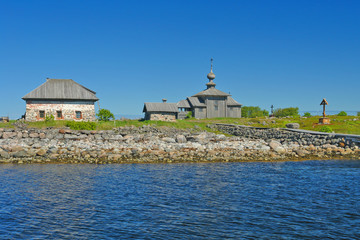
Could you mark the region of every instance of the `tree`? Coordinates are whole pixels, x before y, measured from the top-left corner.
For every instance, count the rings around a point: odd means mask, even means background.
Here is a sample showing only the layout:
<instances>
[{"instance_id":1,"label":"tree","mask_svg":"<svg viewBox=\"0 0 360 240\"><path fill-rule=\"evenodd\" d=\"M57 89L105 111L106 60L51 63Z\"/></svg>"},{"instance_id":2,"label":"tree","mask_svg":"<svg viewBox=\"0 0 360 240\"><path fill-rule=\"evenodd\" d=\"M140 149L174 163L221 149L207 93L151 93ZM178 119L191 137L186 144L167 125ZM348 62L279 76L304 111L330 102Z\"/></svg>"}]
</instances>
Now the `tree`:
<instances>
[{"instance_id":1,"label":"tree","mask_svg":"<svg viewBox=\"0 0 360 240\"><path fill-rule=\"evenodd\" d=\"M337 116L347 116L347 113L344 111L342 111L338 113Z\"/></svg>"},{"instance_id":2,"label":"tree","mask_svg":"<svg viewBox=\"0 0 360 240\"><path fill-rule=\"evenodd\" d=\"M286 108L282 109L280 108L275 110L274 112L274 116L277 117L295 116L297 116L299 115L299 108L297 107L293 108L295 107L289 107L291 108Z\"/></svg>"},{"instance_id":3,"label":"tree","mask_svg":"<svg viewBox=\"0 0 360 240\"><path fill-rule=\"evenodd\" d=\"M242 117L247 118L251 118L267 116L269 115L269 112L266 110L261 110L260 107L256 106L244 106L241 111L242 113Z\"/></svg>"},{"instance_id":4,"label":"tree","mask_svg":"<svg viewBox=\"0 0 360 240\"><path fill-rule=\"evenodd\" d=\"M305 112L303 116L306 117L311 117L311 113L307 112Z\"/></svg>"},{"instance_id":5,"label":"tree","mask_svg":"<svg viewBox=\"0 0 360 240\"><path fill-rule=\"evenodd\" d=\"M115 119L114 115L108 110L106 109L100 109L98 113L96 115L100 121L109 121L111 119Z\"/></svg>"}]
</instances>

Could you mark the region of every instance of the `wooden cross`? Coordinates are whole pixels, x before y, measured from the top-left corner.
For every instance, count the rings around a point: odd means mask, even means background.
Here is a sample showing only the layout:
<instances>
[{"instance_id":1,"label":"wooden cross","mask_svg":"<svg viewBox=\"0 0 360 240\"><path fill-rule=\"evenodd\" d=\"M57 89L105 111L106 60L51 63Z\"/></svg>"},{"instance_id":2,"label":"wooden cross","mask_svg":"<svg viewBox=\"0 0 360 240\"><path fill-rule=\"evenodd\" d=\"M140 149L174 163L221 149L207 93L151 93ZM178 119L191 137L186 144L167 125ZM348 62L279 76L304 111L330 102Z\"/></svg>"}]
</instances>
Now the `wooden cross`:
<instances>
[{"instance_id":1,"label":"wooden cross","mask_svg":"<svg viewBox=\"0 0 360 240\"><path fill-rule=\"evenodd\" d=\"M323 117L325 118L326 117L325 110L325 106L329 104L328 103L325 98L324 98L320 104L321 105L323 105Z\"/></svg>"}]
</instances>

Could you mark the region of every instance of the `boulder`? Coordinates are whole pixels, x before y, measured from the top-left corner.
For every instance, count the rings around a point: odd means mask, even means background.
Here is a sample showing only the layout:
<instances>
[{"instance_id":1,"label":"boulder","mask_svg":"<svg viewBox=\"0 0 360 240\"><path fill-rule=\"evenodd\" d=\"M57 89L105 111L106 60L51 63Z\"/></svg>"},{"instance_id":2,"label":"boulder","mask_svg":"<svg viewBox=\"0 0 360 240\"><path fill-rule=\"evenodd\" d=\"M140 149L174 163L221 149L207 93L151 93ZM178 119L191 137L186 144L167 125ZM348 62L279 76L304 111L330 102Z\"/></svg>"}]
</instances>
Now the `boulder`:
<instances>
[{"instance_id":1,"label":"boulder","mask_svg":"<svg viewBox=\"0 0 360 240\"><path fill-rule=\"evenodd\" d=\"M47 150L43 149L39 149L36 153L38 156L42 156L46 154Z\"/></svg>"},{"instance_id":2,"label":"boulder","mask_svg":"<svg viewBox=\"0 0 360 240\"><path fill-rule=\"evenodd\" d=\"M39 134L34 132L32 133L30 133L29 136L31 138L38 138L39 136Z\"/></svg>"},{"instance_id":3,"label":"boulder","mask_svg":"<svg viewBox=\"0 0 360 240\"><path fill-rule=\"evenodd\" d=\"M295 129L299 129L300 127L299 123L288 123L287 125L286 123L286 128Z\"/></svg>"},{"instance_id":4,"label":"boulder","mask_svg":"<svg viewBox=\"0 0 360 240\"><path fill-rule=\"evenodd\" d=\"M285 149L280 142L272 140L269 144L270 148L274 150L274 151L278 153L283 153L287 151Z\"/></svg>"},{"instance_id":5,"label":"boulder","mask_svg":"<svg viewBox=\"0 0 360 240\"><path fill-rule=\"evenodd\" d=\"M302 149L298 149L294 151L296 152L296 154L301 157L303 157L310 152L307 151Z\"/></svg>"},{"instance_id":6,"label":"boulder","mask_svg":"<svg viewBox=\"0 0 360 240\"><path fill-rule=\"evenodd\" d=\"M177 135L176 138L176 142L181 143L186 143L187 141L185 136L183 135Z\"/></svg>"},{"instance_id":7,"label":"boulder","mask_svg":"<svg viewBox=\"0 0 360 240\"><path fill-rule=\"evenodd\" d=\"M3 132L2 137L4 139L12 138L18 135L17 134L16 132Z\"/></svg>"},{"instance_id":8,"label":"boulder","mask_svg":"<svg viewBox=\"0 0 360 240\"><path fill-rule=\"evenodd\" d=\"M5 151L0 149L0 158L8 159L10 156L10 154L9 153Z\"/></svg>"},{"instance_id":9,"label":"boulder","mask_svg":"<svg viewBox=\"0 0 360 240\"><path fill-rule=\"evenodd\" d=\"M176 142L175 139L169 137L165 137L161 139L163 141L169 143L175 143Z\"/></svg>"},{"instance_id":10,"label":"boulder","mask_svg":"<svg viewBox=\"0 0 360 240\"><path fill-rule=\"evenodd\" d=\"M16 158L26 157L28 155L26 151L22 150L20 151L19 151L11 153L12 156Z\"/></svg>"}]
</instances>

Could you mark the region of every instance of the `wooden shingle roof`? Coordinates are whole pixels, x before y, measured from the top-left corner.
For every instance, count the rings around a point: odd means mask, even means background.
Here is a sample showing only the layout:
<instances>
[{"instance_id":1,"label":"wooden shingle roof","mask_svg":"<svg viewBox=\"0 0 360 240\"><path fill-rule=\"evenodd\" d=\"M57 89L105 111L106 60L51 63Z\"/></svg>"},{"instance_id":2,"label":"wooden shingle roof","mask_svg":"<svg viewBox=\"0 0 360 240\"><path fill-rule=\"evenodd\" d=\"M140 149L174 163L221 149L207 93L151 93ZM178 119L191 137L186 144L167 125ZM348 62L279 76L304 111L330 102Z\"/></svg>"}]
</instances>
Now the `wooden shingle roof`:
<instances>
[{"instance_id":1,"label":"wooden shingle roof","mask_svg":"<svg viewBox=\"0 0 360 240\"><path fill-rule=\"evenodd\" d=\"M228 95L227 101L227 105L230 106L241 106L243 105L239 103L231 97L229 96Z\"/></svg>"},{"instance_id":2,"label":"wooden shingle roof","mask_svg":"<svg viewBox=\"0 0 360 240\"><path fill-rule=\"evenodd\" d=\"M178 108L177 103L163 103L165 102L159 103L152 103L146 102L148 103L144 103L143 113L144 112L171 112L175 113L179 111Z\"/></svg>"},{"instance_id":3,"label":"wooden shingle roof","mask_svg":"<svg viewBox=\"0 0 360 240\"><path fill-rule=\"evenodd\" d=\"M93 91L77 83L71 79L47 79L47 81L29 93L25 95L22 99L27 100L33 99L34 100L40 100L44 99L53 100L88 100L95 101L100 100L96 96L96 92Z\"/></svg>"},{"instance_id":4,"label":"wooden shingle roof","mask_svg":"<svg viewBox=\"0 0 360 240\"><path fill-rule=\"evenodd\" d=\"M206 107L205 103L201 102L200 101L198 97L189 97L187 98L191 105L191 106L196 107Z\"/></svg>"},{"instance_id":5,"label":"wooden shingle roof","mask_svg":"<svg viewBox=\"0 0 360 240\"><path fill-rule=\"evenodd\" d=\"M179 109L180 108L191 108L191 107L187 99L183 100L182 100L177 103Z\"/></svg>"},{"instance_id":6,"label":"wooden shingle roof","mask_svg":"<svg viewBox=\"0 0 360 240\"><path fill-rule=\"evenodd\" d=\"M209 88L196 94L191 97L207 96L230 96L230 94L226 93L215 88Z\"/></svg>"}]
</instances>

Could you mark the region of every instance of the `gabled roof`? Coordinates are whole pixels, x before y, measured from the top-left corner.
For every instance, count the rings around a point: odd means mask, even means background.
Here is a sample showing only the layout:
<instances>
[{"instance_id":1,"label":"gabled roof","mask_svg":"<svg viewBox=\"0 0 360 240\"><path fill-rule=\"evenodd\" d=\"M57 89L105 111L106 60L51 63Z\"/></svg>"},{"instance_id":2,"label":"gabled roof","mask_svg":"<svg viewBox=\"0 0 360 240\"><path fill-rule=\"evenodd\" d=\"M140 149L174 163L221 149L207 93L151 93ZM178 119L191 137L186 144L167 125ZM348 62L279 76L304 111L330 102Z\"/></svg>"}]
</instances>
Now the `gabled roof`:
<instances>
[{"instance_id":1,"label":"gabled roof","mask_svg":"<svg viewBox=\"0 0 360 240\"><path fill-rule=\"evenodd\" d=\"M90 100L95 101L100 100L95 96L96 92L93 91L77 83L71 79L47 79L47 81L23 97L22 99L26 100L31 99L38 99L38 100L42 99L63 100Z\"/></svg>"},{"instance_id":2,"label":"gabled roof","mask_svg":"<svg viewBox=\"0 0 360 240\"><path fill-rule=\"evenodd\" d=\"M192 96L192 97L207 96L230 96L230 94L223 92L215 88L209 88L207 89Z\"/></svg>"},{"instance_id":3,"label":"gabled roof","mask_svg":"<svg viewBox=\"0 0 360 240\"><path fill-rule=\"evenodd\" d=\"M201 102L200 101L198 97L189 97L187 98L191 105L191 106L196 107L206 107L205 103Z\"/></svg>"},{"instance_id":4,"label":"gabled roof","mask_svg":"<svg viewBox=\"0 0 360 240\"><path fill-rule=\"evenodd\" d=\"M227 105L230 106L241 106L243 105L239 103L230 96L228 96L227 99Z\"/></svg>"},{"instance_id":5,"label":"gabled roof","mask_svg":"<svg viewBox=\"0 0 360 240\"><path fill-rule=\"evenodd\" d=\"M143 113L144 112L175 112L175 113L179 111L178 108L177 103L151 103L147 102L149 103L144 103Z\"/></svg>"},{"instance_id":6,"label":"gabled roof","mask_svg":"<svg viewBox=\"0 0 360 240\"><path fill-rule=\"evenodd\" d=\"M191 107L187 99L183 100L182 100L177 103L179 109L180 108L191 108Z\"/></svg>"}]
</instances>

